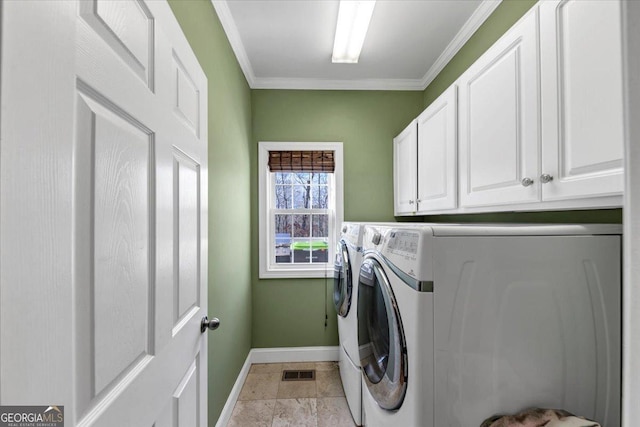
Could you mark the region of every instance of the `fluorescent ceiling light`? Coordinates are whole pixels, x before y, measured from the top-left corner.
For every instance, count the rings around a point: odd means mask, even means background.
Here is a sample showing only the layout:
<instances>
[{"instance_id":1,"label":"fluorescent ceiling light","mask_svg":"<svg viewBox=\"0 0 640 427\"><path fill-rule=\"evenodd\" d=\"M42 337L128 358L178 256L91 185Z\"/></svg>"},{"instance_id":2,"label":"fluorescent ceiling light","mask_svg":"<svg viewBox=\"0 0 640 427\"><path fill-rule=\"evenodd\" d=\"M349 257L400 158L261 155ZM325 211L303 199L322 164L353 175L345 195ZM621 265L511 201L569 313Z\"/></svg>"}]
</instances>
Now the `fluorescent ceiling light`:
<instances>
[{"instance_id":1,"label":"fluorescent ceiling light","mask_svg":"<svg viewBox=\"0 0 640 427\"><path fill-rule=\"evenodd\" d=\"M332 63L357 63L361 52L364 41L375 5L375 0L365 0L361 1L351 0L340 0L339 10L332 59Z\"/></svg>"}]
</instances>

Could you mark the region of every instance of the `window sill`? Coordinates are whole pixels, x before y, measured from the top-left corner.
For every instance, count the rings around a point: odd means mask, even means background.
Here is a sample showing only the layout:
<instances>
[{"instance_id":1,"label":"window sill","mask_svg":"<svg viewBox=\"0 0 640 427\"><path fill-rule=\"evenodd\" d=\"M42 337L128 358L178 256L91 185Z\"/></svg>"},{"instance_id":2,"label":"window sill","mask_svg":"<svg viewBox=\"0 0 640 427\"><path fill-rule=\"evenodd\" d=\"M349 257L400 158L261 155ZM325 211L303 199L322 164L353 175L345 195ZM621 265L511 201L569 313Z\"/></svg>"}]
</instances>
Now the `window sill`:
<instances>
[{"instance_id":1,"label":"window sill","mask_svg":"<svg viewBox=\"0 0 640 427\"><path fill-rule=\"evenodd\" d=\"M303 268L295 268L279 269L275 268L266 270L261 270L259 276L260 279L299 278L333 278L333 264L327 264L326 267L314 268L315 269Z\"/></svg>"}]
</instances>

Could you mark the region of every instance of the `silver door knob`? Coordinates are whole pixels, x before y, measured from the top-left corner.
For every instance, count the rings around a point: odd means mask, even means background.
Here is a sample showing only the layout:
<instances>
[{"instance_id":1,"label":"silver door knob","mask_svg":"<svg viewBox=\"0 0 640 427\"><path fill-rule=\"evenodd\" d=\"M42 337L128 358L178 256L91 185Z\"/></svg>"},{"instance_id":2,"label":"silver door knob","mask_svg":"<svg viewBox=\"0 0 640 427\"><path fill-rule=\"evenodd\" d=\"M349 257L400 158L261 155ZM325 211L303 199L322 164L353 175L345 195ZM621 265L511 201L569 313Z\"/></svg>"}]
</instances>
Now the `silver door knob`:
<instances>
[{"instance_id":1,"label":"silver door knob","mask_svg":"<svg viewBox=\"0 0 640 427\"><path fill-rule=\"evenodd\" d=\"M544 184L551 182L553 180L553 176L548 174L542 174L540 177L541 182Z\"/></svg>"},{"instance_id":2,"label":"silver door knob","mask_svg":"<svg viewBox=\"0 0 640 427\"><path fill-rule=\"evenodd\" d=\"M213 330L217 329L220 325L220 320L217 318L213 317L210 321L207 316L204 316L201 321L201 333L203 333L208 329Z\"/></svg>"},{"instance_id":3,"label":"silver door knob","mask_svg":"<svg viewBox=\"0 0 640 427\"><path fill-rule=\"evenodd\" d=\"M533 185L534 181L534 180L528 177L524 177L521 182L522 186L527 187Z\"/></svg>"}]
</instances>

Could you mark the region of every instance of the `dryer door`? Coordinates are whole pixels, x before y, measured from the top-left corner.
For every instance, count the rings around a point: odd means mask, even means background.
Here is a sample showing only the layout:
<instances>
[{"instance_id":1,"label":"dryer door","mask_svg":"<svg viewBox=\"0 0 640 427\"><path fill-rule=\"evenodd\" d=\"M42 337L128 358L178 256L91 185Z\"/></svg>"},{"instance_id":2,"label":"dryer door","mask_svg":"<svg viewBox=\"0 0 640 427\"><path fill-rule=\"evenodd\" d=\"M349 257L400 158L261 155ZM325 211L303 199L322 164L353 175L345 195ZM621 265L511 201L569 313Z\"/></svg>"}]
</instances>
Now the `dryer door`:
<instances>
[{"instance_id":1,"label":"dryer door","mask_svg":"<svg viewBox=\"0 0 640 427\"><path fill-rule=\"evenodd\" d=\"M358 341L360 352L360 359L364 380L371 394L381 408L389 410L399 409L406 395L408 366L405 337L397 304L389 281L381 265L375 258L366 257L360 269L358 296Z\"/></svg>"},{"instance_id":2,"label":"dryer door","mask_svg":"<svg viewBox=\"0 0 640 427\"><path fill-rule=\"evenodd\" d=\"M335 263L334 264L334 290L333 297L336 310L339 316L346 317L350 310L352 290L352 270L347 243L342 239L337 246Z\"/></svg>"}]
</instances>

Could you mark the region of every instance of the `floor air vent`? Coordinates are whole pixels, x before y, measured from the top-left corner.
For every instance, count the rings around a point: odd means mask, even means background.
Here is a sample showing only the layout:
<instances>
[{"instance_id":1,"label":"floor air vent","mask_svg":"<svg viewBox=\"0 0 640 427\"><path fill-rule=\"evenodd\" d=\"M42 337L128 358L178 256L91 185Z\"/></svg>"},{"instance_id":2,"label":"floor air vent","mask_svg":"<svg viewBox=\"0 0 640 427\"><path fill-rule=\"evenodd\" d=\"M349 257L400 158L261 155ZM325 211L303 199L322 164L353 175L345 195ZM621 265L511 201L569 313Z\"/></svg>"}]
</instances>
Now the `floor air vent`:
<instances>
[{"instance_id":1,"label":"floor air vent","mask_svg":"<svg viewBox=\"0 0 640 427\"><path fill-rule=\"evenodd\" d=\"M282 381L315 381L315 370L283 370Z\"/></svg>"}]
</instances>

